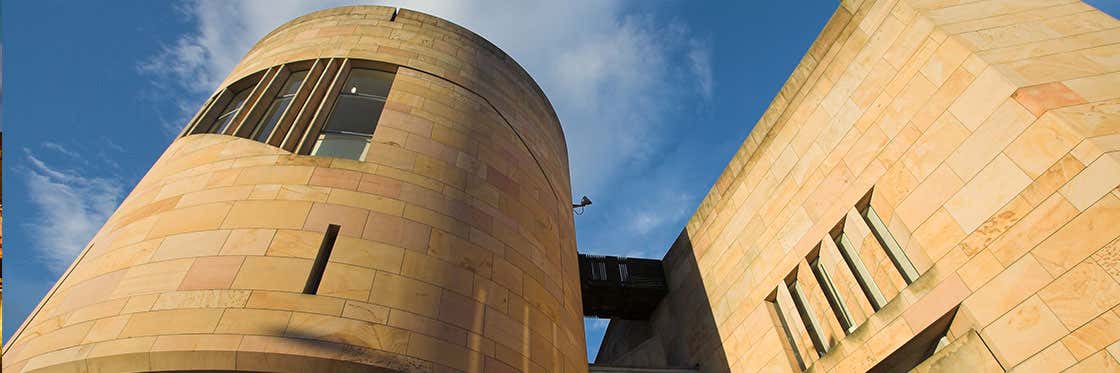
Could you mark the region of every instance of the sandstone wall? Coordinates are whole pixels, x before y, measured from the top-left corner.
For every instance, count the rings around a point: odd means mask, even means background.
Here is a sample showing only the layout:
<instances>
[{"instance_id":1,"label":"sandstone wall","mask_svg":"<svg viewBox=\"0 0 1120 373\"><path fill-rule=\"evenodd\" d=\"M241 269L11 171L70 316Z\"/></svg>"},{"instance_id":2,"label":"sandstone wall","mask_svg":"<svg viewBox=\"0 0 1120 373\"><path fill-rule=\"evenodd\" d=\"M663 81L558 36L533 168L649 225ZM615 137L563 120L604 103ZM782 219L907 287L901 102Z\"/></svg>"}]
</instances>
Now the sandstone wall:
<instances>
[{"instance_id":1,"label":"sandstone wall","mask_svg":"<svg viewBox=\"0 0 1120 373\"><path fill-rule=\"evenodd\" d=\"M1065 0L853 0L841 5L681 233L690 243L687 255L670 250L669 256L693 256L696 261L667 261L667 272L679 289L697 289L706 295L711 323L659 310L650 322L668 361L628 361L645 353L607 347L599 362L623 361L690 366L698 363L704 371L798 370L795 353L814 371L860 372L873 366L954 307L960 307L949 329L950 351L969 351L954 358L938 357L939 367L962 370L1017 367L1030 371L1052 371L1074 366L1092 371L1116 370L1120 363L1120 241L1120 22L1082 2ZM792 273L803 287L830 348L822 357L815 352L795 310L783 309L800 350L791 351L768 296ZM840 259L829 233L841 223L889 303L875 312ZM907 285L855 209L870 191L870 201L921 276ZM859 326L849 335L843 331L807 267L806 258L818 249ZM679 307L697 296L674 289L660 307ZM650 346L629 341L608 333L605 343L612 346ZM723 350L713 356L705 346L718 346Z\"/></svg>"}]
</instances>

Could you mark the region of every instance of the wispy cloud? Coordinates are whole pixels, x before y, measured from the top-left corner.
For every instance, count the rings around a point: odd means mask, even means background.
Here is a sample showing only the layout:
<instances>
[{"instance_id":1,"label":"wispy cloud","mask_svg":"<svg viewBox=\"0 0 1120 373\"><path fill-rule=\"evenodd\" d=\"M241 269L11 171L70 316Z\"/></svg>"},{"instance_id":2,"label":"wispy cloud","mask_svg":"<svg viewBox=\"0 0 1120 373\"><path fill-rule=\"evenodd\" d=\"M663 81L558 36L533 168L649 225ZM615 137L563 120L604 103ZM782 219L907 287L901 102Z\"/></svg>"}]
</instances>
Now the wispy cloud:
<instances>
[{"instance_id":1,"label":"wispy cloud","mask_svg":"<svg viewBox=\"0 0 1120 373\"><path fill-rule=\"evenodd\" d=\"M687 125L663 119L682 109L677 102L693 96L710 97L713 85L709 60L710 47L678 20L633 11L627 2L585 1L560 2L540 0L515 2L488 0L468 4L457 0L423 1L406 0L386 4L430 13L453 21L483 35L511 55L537 80L556 108L568 140L574 192L594 195L604 191L625 169L649 166L653 158L671 137L666 134ZM256 41L282 23L312 11L355 2L290 0L254 0L237 2L207 0L188 3L181 10L197 26L196 30L172 42L137 66L140 71L151 77L154 85L175 93L166 97L176 101L181 110L167 127L178 129ZM189 99L182 98L183 90L193 94ZM364 1L372 5L385 2Z\"/></svg>"},{"instance_id":2,"label":"wispy cloud","mask_svg":"<svg viewBox=\"0 0 1120 373\"><path fill-rule=\"evenodd\" d=\"M31 219L27 227L33 234L36 253L49 269L56 272L62 272L83 248L118 205L125 191L121 181L113 178L93 177L74 170L70 170L48 164L30 150L24 148L25 167L20 170L25 171L30 200L37 212ZM43 144L47 148L58 151L57 144L49 143L55 146Z\"/></svg>"},{"instance_id":3,"label":"wispy cloud","mask_svg":"<svg viewBox=\"0 0 1120 373\"><path fill-rule=\"evenodd\" d=\"M586 325L589 330L604 331L609 324L610 319L593 318L591 319L587 319Z\"/></svg>"},{"instance_id":4,"label":"wispy cloud","mask_svg":"<svg viewBox=\"0 0 1120 373\"><path fill-rule=\"evenodd\" d=\"M82 160L82 158L79 154L72 150L57 143L48 141L41 144L46 149L52 150L61 154L69 157L75 160Z\"/></svg>"}]
</instances>

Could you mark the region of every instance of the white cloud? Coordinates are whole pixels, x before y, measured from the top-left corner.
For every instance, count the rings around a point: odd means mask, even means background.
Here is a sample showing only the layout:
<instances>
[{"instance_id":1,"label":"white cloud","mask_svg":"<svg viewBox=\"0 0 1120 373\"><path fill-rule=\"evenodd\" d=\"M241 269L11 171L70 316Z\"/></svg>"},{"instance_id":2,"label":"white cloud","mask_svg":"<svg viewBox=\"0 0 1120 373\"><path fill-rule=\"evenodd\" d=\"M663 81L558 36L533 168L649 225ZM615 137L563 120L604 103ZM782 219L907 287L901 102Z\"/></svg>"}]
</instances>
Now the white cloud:
<instances>
[{"instance_id":1,"label":"white cloud","mask_svg":"<svg viewBox=\"0 0 1120 373\"><path fill-rule=\"evenodd\" d=\"M708 47L679 21L631 11L625 2L595 1L510 1L489 0L469 2L454 0L422 1L408 0L384 4L421 11L448 19L481 34L515 58L537 80L556 108L568 141L574 193L594 195L606 191L608 186L624 169L649 166L650 158L670 140L665 134L688 124L667 122L664 118L681 109L679 102L692 96L711 97L712 81ZM312 11L355 2L290 0L206 1L189 2L182 10L197 23L197 30L173 42L137 67L154 78L157 85L180 96L183 89L194 94L193 100L178 101L182 123L195 111L205 95L209 94L256 41L282 23ZM359 1L374 4L384 1Z\"/></svg>"},{"instance_id":2,"label":"white cloud","mask_svg":"<svg viewBox=\"0 0 1120 373\"><path fill-rule=\"evenodd\" d=\"M605 330L608 325L609 325L610 319L595 318L586 318L585 321L587 329L595 331L601 331Z\"/></svg>"},{"instance_id":3,"label":"white cloud","mask_svg":"<svg viewBox=\"0 0 1120 373\"><path fill-rule=\"evenodd\" d=\"M27 184L30 200L38 214L32 218L29 228L34 238L38 255L50 270L59 273L67 268L118 205L125 191L121 182L117 179L87 176L75 171L62 169L47 164L29 150L25 149Z\"/></svg>"},{"instance_id":4,"label":"white cloud","mask_svg":"<svg viewBox=\"0 0 1120 373\"><path fill-rule=\"evenodd\" d=\"M82 160L82 158L79 154L72 150L66 147L54 142L47 141L47 142L42 143L42 146L47 149L52 150L72 158L76 160Z\"/></svg>"}]
</instances>

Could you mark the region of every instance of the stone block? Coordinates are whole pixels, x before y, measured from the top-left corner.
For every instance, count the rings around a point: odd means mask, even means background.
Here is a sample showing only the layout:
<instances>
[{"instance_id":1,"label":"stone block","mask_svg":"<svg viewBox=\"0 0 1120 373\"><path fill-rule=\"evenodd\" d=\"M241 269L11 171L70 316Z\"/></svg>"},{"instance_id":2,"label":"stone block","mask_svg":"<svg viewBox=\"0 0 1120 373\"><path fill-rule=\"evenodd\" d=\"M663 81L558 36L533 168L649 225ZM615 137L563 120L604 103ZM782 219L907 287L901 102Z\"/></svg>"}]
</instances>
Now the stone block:
<instances>
[{"instance_id":1,"label":"stone block","mask_svg":"<svg viewBox=\"0 0 1120 373\"><path fill-rule=\"evenodd\" d=\"M380 304L400 309L433 318L437 317L440 298L440 288L430 284L398 275L381 272L377 272L369 298Z\"/></svg>"},{"instance_id":2,"label":"stone block","mask_svg":"<svg viewBox=\"0 0 1120 373\"><path fill-rule=\"evenodd\" d=\"M311 202L275 200L236 201L222 224L222 228L262 228L285 229L298 229L303 227L312 206Z\"/></svg>"},{"instance_id":3,"label":"stone block","mask_svg":"<svg viewBox=\"0 0 1120 373\"><path fill-rule=\"evenodd\" d=\"M1010 144L1004 152L1033 179L1039 177L1052 165L1076 146L1081 139L1077 134L1067 127L1065 123L1054 115L1044 115L1031 125Z\"/></svg>"},{"instance_id":4,"label":"stone block","mask_svg":"<svg viewBox=\"0 0 1120 373\"><path fill-rule=\"evenodd\" d=\"M308 259L273 257L246 257L235 277L231 287L235 289L248 289L271 290L298 292L302 291L311 267L312 261Z\"/></svg>"},{"instance_id":5,"label":"stone block","mask_svg":"<svg viewBox=\"0 0 1120 373\"><path fill-rule=\"evenodd\" d=\"M220 252L220 255L264 255L267 251L268 247L276 233L275 229L236 229L231 231Z\"/></svg>"},{"instance_id":6,"label":"stone block","mask_svg":"<svg viewBox=\"0 0 1120 373\"><path fill-rule=\"evenodd\" d=\"M215 329L215 333L232 334L273 335L283 335L293 312L257 309L226 309Z\"/></svg>"},{"instance_id":7,"label":"stone block","mask_svg":"<svg viewBox=\"0 0 1120 373\"><path fill-rule=\"evenodd\" d=\"M371 287L374 279L375 271L371 269L339 263L328 263L325 271L317 294L324 296L331 296L361 301L368 300Z\"/></svg>"},{"instance_id":8,"label":"stone block","mask_svg":"<svg viewBox=\"0 0 1120 373\"><path fill-rule=\"evenodd\" d=\"M975 130L1014 92L1015 88L996 68L989 68L981 72L972 83L957 99L949 108L949 112L961 121L964 126L970 130Z\"/></svg>"},{"instance_id":9,"label":"stone block","mask_svg":"<svg viewBox=\"0 0 1120 373\"><path fill-rule=\"evenodd\" d=\"M345 300L331 297L324 297L293 292L253 291L246 306L252 308L282 310L286 310L315 313L330 315L340 315L346 302Z\"/></svg>"},{"instance_id":10,"label":"stone block","mask_svg":"<svg viewBox=\"0 0 1120 373\"><path fill-rule=\"evenodd\" d=\"M303 230L318 232L325 232L328 225L335 224L340 226L339 235L361 237L364 230L369 212L368 210L361 208L340 205L316 203L312 207L303 226Z\"/></svg>"},{"instance_id":11,"label":"stone block","mask_svg":"<svg viewBox=\"0 0 1120 373\"><path fill-rule=\"evenodd\" d=\"M1012 309L983 329L982 336L999 360L1003 366L1014 366L1042 350L1069 332L1051 311L1050 312L1038 297L1031 297L1021 304Z\"/></svg>"},{"instance_id":12,"label":"stone block","mask_svg":"<svg viewBox=\"0 0 1120 373\"><path fill-rule=\"evenodd\" d=\"M1091 261L1085 261L1071 269L1039 292L1039 296L1069 330L1075 330L1099 315L1110 310L1114 306L1120 303L1120 285L1098 265Z\"/></svg>"},{"instance_id":13,"label":"stone block","mask_svg":"<svg viewBox=\"0 0 1120 373\"><path fill-rule=\"evenodd\" d=\"M964 232L972 232L1022 190L1030 184L1031 179L1027 176L1005 156L1000 153L992 162L977 173L975 178L969 181L954 195L945 204L945 208L961 225Z\"/></svg>"},{"instance_id":14,"label":"stone block","mask_svg":"<svg viewBox=\"0 0 1120 373\"><path fill-rule=\"evenodd\" d=\"M994 320L1050 283L1053 279L1034 258L1033 256L1027 255L1012 264L982 287L971 294L965 304L979 325L987 325Z\"/></svg>"},{"instance_id":15,"label":"stone block","mask_svg":"<svg viewBox=\"0 0 1120 373\"><path fill-rule=\"evenodd\" d=\"M1060 190L1061 194L1067 198L1075 207L1082 211L1095 203L1112 190L1120 185L1120 151L1103 155L1091 163L1064 186Z\"/></svg>"},{"instance_id":16,"label":"stone block","mask_svg":"<svg viewBox=\"0 0 1120 373\"><path fill-rule=\"evenodd\" d=\"M1109 194L1074 218L1065 225L1039 244L1032 252L1051 274L1060 274L1072 268L1093 253L1120 235L1120 199L1114 195Z\"/></svg>"},{"instance_id":17,"label":"stone block","mask_svg":"<svg viewBox=\"0 0 1120 373\"><path fill-rule=\"evenodd\" d=\"M224 310L221 309L213 309L197 308L195 309L175 309L137 313L132 315L122 331L120 337L127 337L176 334L213 333ZM168 322L168 320L176 320L176 322Z\"/></svg>"}]
</instances>

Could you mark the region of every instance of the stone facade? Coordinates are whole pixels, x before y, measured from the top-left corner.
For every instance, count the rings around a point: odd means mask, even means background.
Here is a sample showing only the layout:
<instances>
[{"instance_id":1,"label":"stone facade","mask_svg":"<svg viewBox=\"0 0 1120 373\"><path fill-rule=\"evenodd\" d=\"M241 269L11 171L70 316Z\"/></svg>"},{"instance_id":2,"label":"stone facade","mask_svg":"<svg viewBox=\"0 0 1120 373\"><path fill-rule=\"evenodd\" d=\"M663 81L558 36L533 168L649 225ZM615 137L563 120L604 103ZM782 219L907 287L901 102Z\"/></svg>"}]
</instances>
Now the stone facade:
<instances>
[{"instance_id":1,"label":"stone facade","mask_svg":"<svg viewBox=\"0 0 1120 373\"><path fill-rule=\"evenodd\" d=\"M472 32L429 15L386 7L343 7L313 13L291 21L263 38L223 82L222 88L252 74L295 61L330 58L375 61L396 66L396 76L364 161L312 156L240 137L221 134L186 134L172 143L5 347L2 369L13 372L61 372L162 370L337 371L587 371L566 149L559 123L542 91L511 58ZM317 295L301 294L327 224L340 224L341 230Z\"/></svg>"},{"instance_id":2,"label":"stone facade","mask_svg":"<svg viewBox=\"0 0 1120 373\"><path fill-rule=\"evenodd\" d=\"M1115 371L1120 369L1120 119L1120 21L1077 0L844 0L707 196L664 260L671 291L649 321L613 321L600 351L597 363L648 366L698 366L705 372L801 371L857 372L874 367L940 320L950 320L941 347L916 370L989 371ZM872 305L834 241L843 232L887 302L881 308ZM909 281L862 216L869 203L919 275ZM845 331L808 263L816 259L830 273L855 325ZM786 288L798 283L805 301L794 305ZM823 341L825 353L814 348L814 339ZM804 319L816 324L812 337Z\"/></svg>"}]
</instances>

